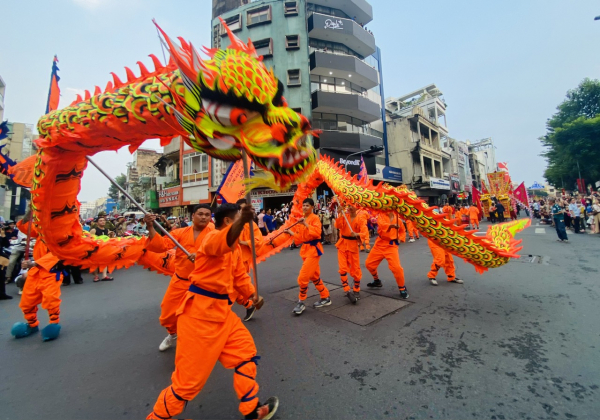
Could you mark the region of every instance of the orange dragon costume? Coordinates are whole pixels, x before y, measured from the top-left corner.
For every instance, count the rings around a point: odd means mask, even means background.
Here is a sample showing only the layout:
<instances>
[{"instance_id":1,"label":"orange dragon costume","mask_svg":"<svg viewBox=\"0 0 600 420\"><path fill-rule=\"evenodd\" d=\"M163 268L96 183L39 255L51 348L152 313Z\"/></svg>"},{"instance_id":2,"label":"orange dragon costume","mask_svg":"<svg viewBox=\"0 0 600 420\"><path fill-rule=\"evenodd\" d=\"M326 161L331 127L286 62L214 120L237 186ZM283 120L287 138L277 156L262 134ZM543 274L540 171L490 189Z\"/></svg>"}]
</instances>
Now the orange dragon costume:
<instances>
[{"instance_id":1,"label":"orange dragon costume","mask_svg":"<svg viewBox=\"0 0 600 420\"><path fill-rule=\"evenodd\" d=\"M58 338L60 331L60 318L61 288L64 271L58 260L41 241L37 240L33 252L35 266L29 269L20 302L19 306L23 312L26 323L21 322L13 325L11 333L15 338L23 338L36 333L39 329L39 321L37 317L38 305L41 304L43 309L48 310L49 320L49 325L42 329L42 341L48 341ZM34 226L30 226L32 222L24 223L20 221L17 225L20 231L26 232L30 229L31 237L37 239L38 233Z\"/></svg>"},{"instance_id":2,"label":"orange dragon costume","mask_svg":"<svg viewBox=\"0 0 600 420\"><path fill-rule=\"evenodd\" d=\"M340 230L340 237L336 245L338 252L338 263L342 286L348 298L352 303L356 303L360 292L360 283L362 276L362 272L360 267L359 242L365 238L368 234L366 219L357 213L352 217L348 214L339 216L335 221L335 227ZM348 274L350 274L355 281L351 292L348 280Z\"/></svg>"},{"instance_id":3,"label":"orange dragon costume","mask_svg":"<svg viewBox=\"0 0 600 420\"><path fill-rule=\"evenodd\" d=\"M396 213L391 212L379 214L377 218L378 228L378 237L366 261L366 267L373 277L374 281L366 285L371 288L379 288L383 286L377 272L377 268L384 259L387 260L389 268L394 276L402 298L405 299L409 297L405 284L404 271L401 265L398 251L399 241L405 242L405 230L404 225ZM391 226L398 225L397 229Z\"/></svg>"}]
</instances>

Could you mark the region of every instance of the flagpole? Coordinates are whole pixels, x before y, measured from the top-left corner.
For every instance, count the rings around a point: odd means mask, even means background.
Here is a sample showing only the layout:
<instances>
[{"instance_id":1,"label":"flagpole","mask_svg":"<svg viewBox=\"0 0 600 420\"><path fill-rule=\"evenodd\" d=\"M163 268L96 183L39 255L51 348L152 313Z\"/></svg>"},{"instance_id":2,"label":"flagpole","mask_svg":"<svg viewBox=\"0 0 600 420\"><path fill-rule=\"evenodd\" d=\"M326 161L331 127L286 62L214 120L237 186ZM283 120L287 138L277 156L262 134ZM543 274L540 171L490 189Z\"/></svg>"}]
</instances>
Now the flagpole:
<instances>
[{"instance_id":1,"label":"flagpole","mask_svg":"<svg viewBox=\"0 0 600 420\"><path fill-rule=\"evenodd\" d=\"M125 190L109 175L97 164L87 155L87 160L95 167L122 193L145 215L149 215L149 213ZM154 219L154 224L156 228L165 235L189 258L192 254L186 249L168 232Z\"/></svg>"},{"instance_id":2,"label":"flagpole","mask_svg":"<svg viewBox=\"0 0 600 420\"><path fill-rule=\"evenodd\" d=\"M255 306L259 307L258 304L259 298L257 277L257 270L256 253L254 232L253 225L254 221L252 219L249 223L249 228L251 245L252 257L252 261L253 277L255 288ZM242 157L244 169L244 173L245 179L249 179L249 168L246 151L242 147ZM251 205L251 193L252 192L248 191L246 197L246 205ZM260 306L262 306L261 302Z\"/></svg>"}]
</instances>

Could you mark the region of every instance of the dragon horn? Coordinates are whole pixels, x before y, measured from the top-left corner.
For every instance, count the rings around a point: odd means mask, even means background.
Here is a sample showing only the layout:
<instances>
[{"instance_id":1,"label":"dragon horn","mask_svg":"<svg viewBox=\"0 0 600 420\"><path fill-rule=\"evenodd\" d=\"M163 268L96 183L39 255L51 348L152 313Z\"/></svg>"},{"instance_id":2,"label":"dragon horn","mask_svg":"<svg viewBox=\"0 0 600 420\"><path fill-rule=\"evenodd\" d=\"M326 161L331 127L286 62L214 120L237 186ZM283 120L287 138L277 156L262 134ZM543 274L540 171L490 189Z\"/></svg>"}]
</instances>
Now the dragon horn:
<instances>
[{"instance_id":1,"label":"dragon horn","mask_svg":"<svg viewBox=\"0 0 600 420\"><path fill-rule=\"evenodd\" d=\"M226 30L231 43L231 45L227 48L230 48L241 51L249 53L250 52L248 46L243 42L235 35L233 33L225 22L220 16L219 19Z\"/></svg>"},{"instance_id":2,"label":"dragon horn","mask_svg":"<svg viewBox=\"0 0 600 420\"><path fill-rule=\"evenodd\" d=\"M152 59L154 67L155 67L155 71L157 71L163 68L164 67L160 61L154 54L151 54L148 56Z\"/></svg>"},{"instance_id":3,"label":"dragon horn","mask_svg":"<svg viewBox=\"0 0 600 420\"><path fill-rule=\"evenodd\" d=\"M153 22L161 34L163 38L161 40L168 50L171 58L180 70L188 76L191 80L195 80L198 72L194 72L193 68L189 62L190 54L185 49L174 44L168 36L156 22L154 19Z\"/></svg>"}]
</instances>

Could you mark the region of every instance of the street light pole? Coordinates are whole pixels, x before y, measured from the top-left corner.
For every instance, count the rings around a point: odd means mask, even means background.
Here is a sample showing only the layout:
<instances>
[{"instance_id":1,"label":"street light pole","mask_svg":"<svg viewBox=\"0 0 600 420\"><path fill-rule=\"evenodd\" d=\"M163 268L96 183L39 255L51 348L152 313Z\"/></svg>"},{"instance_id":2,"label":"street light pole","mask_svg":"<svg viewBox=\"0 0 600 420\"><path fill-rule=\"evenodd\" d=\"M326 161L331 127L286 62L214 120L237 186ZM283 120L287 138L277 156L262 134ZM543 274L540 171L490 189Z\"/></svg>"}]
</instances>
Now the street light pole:
<instances>
[{"instance_id":1,"label":"street light pole","mask_svg":"<svg viewBox=\"0 0 600 420\"><path fill-rule=\"evenodd\" d=\"M383 146L372 146L368 149L357 152L349 154L346 158L346 162L344 167L347 172L348 158L355 155L371 154L376 153L377 153L384 150Z\"/></svg>"}]
</instances>

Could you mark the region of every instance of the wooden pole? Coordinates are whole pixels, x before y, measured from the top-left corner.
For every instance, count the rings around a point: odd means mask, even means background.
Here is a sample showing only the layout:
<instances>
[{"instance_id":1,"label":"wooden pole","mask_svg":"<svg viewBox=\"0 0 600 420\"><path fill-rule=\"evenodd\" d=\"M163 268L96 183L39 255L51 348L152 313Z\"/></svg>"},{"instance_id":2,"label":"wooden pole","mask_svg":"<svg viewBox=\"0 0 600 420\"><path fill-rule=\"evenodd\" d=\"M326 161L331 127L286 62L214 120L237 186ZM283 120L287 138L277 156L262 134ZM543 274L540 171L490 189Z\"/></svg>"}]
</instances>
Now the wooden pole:
<instances>
[{"instance_id":1,"label":"wooden pole","mask_svg":"<svg viewBox=\"0 0 600 420\"><path fill-rule=\"evenodd\" d=\"M256 293L256 297L258 298L257 266L256 257L255 238L254 236L253 221L249 221L249 225L250 239L251 243L252 259L253 279L255 287ZM242 155L244 170L244 175L246 180L250 178L249 171L249 167L246 150L242 148ZM251 193L247 192L246 199L247 205L251 205Z\"/></svg>"}]
</instances>

